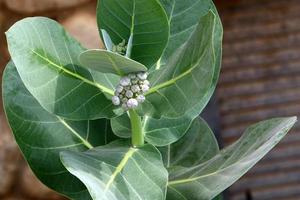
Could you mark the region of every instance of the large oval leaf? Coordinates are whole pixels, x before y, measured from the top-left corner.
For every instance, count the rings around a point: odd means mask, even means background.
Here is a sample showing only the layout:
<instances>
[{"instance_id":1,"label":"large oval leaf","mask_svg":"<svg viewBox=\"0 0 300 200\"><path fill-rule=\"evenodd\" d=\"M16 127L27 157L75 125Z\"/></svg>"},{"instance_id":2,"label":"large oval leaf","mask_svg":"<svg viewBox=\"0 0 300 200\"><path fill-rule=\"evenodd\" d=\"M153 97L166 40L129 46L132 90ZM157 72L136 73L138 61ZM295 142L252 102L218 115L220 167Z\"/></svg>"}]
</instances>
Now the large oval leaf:
<instances>
[{"instance_id":1,"label":"large oval leaf","mask_svg":"<svg viewBox=\"0 0 300 200\"><path fill-rule=\"evenodd\" d=\"M146 145L140 148L132 148L128 142L124 141L117 141L105 146L95 148L83 153L69 151L61 153L61 160L68 170L77 177L85 184L94 200L164 200L165 198L166 188L168 176L167 170L164 168L160 153L156 148L150 145Z\"/></svg>"},{"instance_id":2,"label":"large oval leaf","mask_svg":"<svg viewBox=\"0 0 300 200\"><path fill-rule=\"evenodd\" d=\"M86 67L90 69L104 73L110 73L115 74L121 76L123 76L130 73L134 73L143 71L147 71L147 68L143 65L135 61L118 54L108 51L99 49L96 49L92 50L88 50L80 54L80 61L84 67Z\"/></svg>"},{"instance_id":3,"label":"large oval leaf","mask_svg":"<svg viewBox=\"0 0 300 200\"><path fill-rule=\"evenodd\" d=\"M215 16L211 10L208 14L201 18L197 28L189 40L185 45L178 49L172 58L170 58L168 64L159 70L157 70L150 74L150 80L152 87L146 94L146 100L142 107L141 112L146 112L147 115L157 118L164 116L170 118L174 118L180 116L200 102L198 100L204 98L212 83L214 74L215 63L215 59L213 41L213 36L215 24Z\"/></svg>"},{"instance_id":4,"label":"large oval leaf","mask_svg":"<svg viewBox=\"0 0 300 200\"><path fill-rule=\"evenodd\" d=\"M93 146L103 145L117 138L111 132L108 120L103 119L92 121L73 121L65 120L50 113L43 109L33 96L29 92L25 87L21 80L13 63L11 61L6 67L3 78L3 93L4 107L6 114L9 123L15 138L25 158L33 171L38 178L49 187L73 199L80 200L89 200L90 196L84 185L69 173L60 162L59 153L64 150L81 151L87 150Z\"/></svg>"},{"instance_id":5,"label":"large oval leaf","mask_svg":"<svg viewBox=\"0 0 300 200\"><path fill-rule=\"evenodd\" d=\"M159 59L168 41L169 33L169 26L166 14L163 8L157 0L121 0L123 1L115 0L98 0L97 17L99 30L103 29L108 32L114 44L118 44L122 42L122 40L126 40L126 44L132 34L132 43L131 58L143 64L149 68Z\"/></svg>"},{"instance_id":6,"label":"large oval leaf","mask_svg":"<svg viewBox=\"0 0 300 200\"><path fill-rule=\"evenodd\" d=\"M188 167L171 167L168 186L168 195L167 199L174 200L192 199L195 200L209 200L213 198L235 182L273 148L286 134L296 121L296 117L292 117L290 118L278 118L265 121L255 124L248 128L244 134L238 141L226 148L209 160L196 166Z\"/></svg>"},{"instance_id":7,"label":"large oval leaf","mask_svg":"<svg viewBox=\"0 0 300 200\"><path fill-rule=\"evenodd\" d=\"M177 0L159 0L164 7L167 12L169 18L170 26L170 35L168 44L166 48L162 57L156 66L156 68L164 67L167 61L176 51L180 47L185 43L193 33L197 27L200 18L205 15L210 8L213 11L216 17L216 22L213 35L214 45L215 62L215 66L212 84L202 99L200 99L197 107L199 115L207 104L215 90L217 83L221 67L222 47L223 30L221 21L217 11L212 1L210 0L189 0L185 1Z\"/></svg>"},{"instance_id":8,"label":"large oval leaf","mask_svg":"<svg viewBox=\"0 0 300 200\"><path fill-rule=\"evenodd\" d=\"M20 21L13 25L6 33L10 54L16 66L22 80L29 91L47 111L71 119L94 119L104 117L114 117L112 102L105 96L113 95L113 87L116 83L111 83L111 81L117 82L118 78L112 75L108 75L97 73L92 74L87 70L81 67L78 60L78 56L85 50L80 44L67 34L59 24L52 20L41 17L27 18Z\"/></svg>"},{"instance_id":9,"label":"large oval leaf","mask_svg":"<svg viewBox=\"0 0 300 200\"><path fill-rule=\"evenodd\" d=\"M219 151L218 143L212 131L209 127L207 123L201 118L196 118L193 122L186 133L182 138L176 142L170 145L164 147L160 147L159 150L161 151L165 165L168 168L179 166L190 167L197 165L206 161L216 155Z\"/></svg>"},{"instance_id":10,"label":"large oval leaf","mask_svg":"<svg viewBox=\"0 0 300 200\"><path fill-rule=\"evenodd\" d=\"M210 0L184 0L186 1L178 0L160 0L161 3L166 11L168 16L168 20L170 24L170 34L168 43L166 48L162 56L159 64L162 65L166 64L167 61L178 48L188 40L191 35L195 30L200 19L202 17L207 14L208 10L213 8L213 2ZM215 9L214 12L217 16L217 12ZM220 46L220 44L217 45Z\"/></svg>"}]
</instances>

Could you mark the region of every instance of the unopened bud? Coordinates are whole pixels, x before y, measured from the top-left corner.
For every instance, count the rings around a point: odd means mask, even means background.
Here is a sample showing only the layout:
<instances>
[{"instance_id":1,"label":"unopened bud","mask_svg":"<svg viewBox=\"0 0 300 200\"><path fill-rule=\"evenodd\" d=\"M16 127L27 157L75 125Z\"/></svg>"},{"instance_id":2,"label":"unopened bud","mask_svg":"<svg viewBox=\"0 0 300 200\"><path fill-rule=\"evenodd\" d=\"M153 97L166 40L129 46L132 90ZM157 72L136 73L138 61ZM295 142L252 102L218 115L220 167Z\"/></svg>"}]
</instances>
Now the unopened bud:
<instances>
[{"instance_id":1,"label":"unopened bud","mask_svg":"<svg viewBox=\"0 0 300 200\"><path fill-rule=\"evenodd\" d=\"M140 87L137 85L132 85L131 87L131 91L135 93L139 92L140 91Z\"/></svg>"},{"instance_id":2,"label":"unopened bud","mask_svg":"<svg viewBox=\"0 0 300 200\"><path fill-rule=\"evenodd\" d=\"M138 95L137 98L136 98L139 103L143 103L145 100L145 96L143 95Z\"/></svg>"},{"instance_id":3,"label":"unopened bud","mask_svg":"<svg viewBox=\"0 0 300 200\"><path fill-rule=\"evenodd\" d=\"M122 86L126 86L130 85L130 78L126 76L122 78L121 77L120 84Z\"/></svg>"},{"instance_id":4,"label":"unopened bud","mask_svg":"<svg viewBox=\"0 0 300 200\"><path fill-rule=\"evenodd\" d=\"M112 99L112 103L117 106L120 105L120 100L118 96L113 96Z\"/></svg>"},{"instance_id":5,"label":"unopened bud","mask_svg":"<svg viewBox=\"0 0 300 200\"><path fill-rule=\"evenodd\" d=\"M130 98L133 97L133 92L129 90L127 91L126 92L126 97Z\"/></svg>"},{"instance_id":6,"label":"unopened bud","mask_svg":"<svg viewBox=\"0 0 300 200\"><path fill-rule=\"evenodd\" d=\"M138 101L135 99L132 98L128 100L127 103L127 107L131 109L137 107L138 105Z\"/></svg>"},{"instance_id":7,"label":"unopened bud","mask_svg":"<svg viewBox=\"0 0 300 200\"><path fill-rule=\"evenodd\" d=\"M116 88L116 90L119 94L120 93L123 91L123 87L120 85L119 84Z\"/></svg>"},{"instance_id":8,"label":"unopened bud","mask_svg":"<svg viewBox=\"0 0 300 200\"><path fill-rule=\"evenodd\" d=\"M148 80L144 80L143 83L145 85L150 85L150 82Z\"/></svg>"},{"instance_id":9,"label":"unopened bud","mask_svg":"<svg viewBox=\"0 0 300 200\"><path fill-rule=\"evenodd\" d=\"M146 80L147 78L147 73L145 72L139 72L137 75L137 77L141 80Z\"/></svg>"},{"instance_id":10,"label":"unopened bud","mask_svg":"<svg viewBox=\"0 0 300 200\"><path fill-rule=\"evenodd\" d=\"M144 93L148 91L149 90L149 86L147 85L143 85L142 84L141 89Z\"/></svg>"}]
</instances>

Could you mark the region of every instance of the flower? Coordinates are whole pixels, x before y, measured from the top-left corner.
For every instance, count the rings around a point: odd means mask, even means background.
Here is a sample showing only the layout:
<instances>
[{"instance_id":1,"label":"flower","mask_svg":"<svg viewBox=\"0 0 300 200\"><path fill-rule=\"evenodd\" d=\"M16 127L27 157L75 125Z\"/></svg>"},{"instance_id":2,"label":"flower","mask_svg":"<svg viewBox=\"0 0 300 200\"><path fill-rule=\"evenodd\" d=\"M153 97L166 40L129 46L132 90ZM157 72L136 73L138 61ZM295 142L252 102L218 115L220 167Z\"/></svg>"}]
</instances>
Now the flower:
<instances>
[{"instance_id":1,"label":"flower","mask_svg":"<svg viewBox=\"0 0 300 200\"><path fill-rule=\"evenodd\" d=\"M112 103L117 106L121 106L125 111L138 107L139 104L144 102L145 98L144 93L148 91L150 87L150 84L148 80L146 80L148 76L149 75L145 72L137 72L139 73L134 73L128 74L128 75L121 78L118 85L116 86L115 91L115 96L112 97Z\"/></svg>"},{"instance_id":2,"label":"flower","mask_svg":"<svg viewBox=\"0 0 300 200\"><path fill-rule=\"evenodd\" d=\"M126 77L121 78L120 83L121 86L129 86L131 82L131 79L129 77L125 76Z\"/></svg>"},{"instance_id":3,"label":"flower","mask_svg":"<svg viewBox=\"0 0 300 200\"><path fill-rule=\"evenodd\" d=\"M118 105L120 105L120 98L117 96L113 96L112 99L112 103L117 106Z\"/></svg>"},{"instance_id":4,"label":"flower","mask_svg":"<svg viewBox=\"0 0 300 200\"><path fill-rule=\"evenodd\" d=\"M137 98L136 98L139 103L143 103L145 100L145 96L143 95L138 95Z\"/></svg>"},{"instance_id":5,"label":"flower","mask_svg":"<svg viewBox=\"0 0 300 200\"><path fill-rule=\"evenodd\" d=\"M127 101L127 106L129 109L136 108L138 105L138 101L135 99L132 98Z\"/></svg>"},{"instance_id":6,"label":"flower","mask_svg":"<svg viewBox=\"0 0 300 200\"><path fill-rule=\"evenodd\" d=\"M147 78L147 73L145 72L139 72L137 75L137 77L141 80L146 80Z\"/></svg>"}]
</instances>

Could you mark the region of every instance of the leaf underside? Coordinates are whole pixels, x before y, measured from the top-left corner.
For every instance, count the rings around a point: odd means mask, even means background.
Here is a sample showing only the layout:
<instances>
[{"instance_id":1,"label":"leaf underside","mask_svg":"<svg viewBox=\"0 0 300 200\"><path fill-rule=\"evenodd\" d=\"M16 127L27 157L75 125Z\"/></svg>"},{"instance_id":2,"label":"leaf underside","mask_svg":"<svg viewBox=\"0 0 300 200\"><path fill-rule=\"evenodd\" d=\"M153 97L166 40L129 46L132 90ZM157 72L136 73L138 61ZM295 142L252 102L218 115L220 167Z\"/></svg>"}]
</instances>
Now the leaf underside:
<instances>
[{"instance_id":1,"label":"leaf underside","mask_svg":"<svg viewBox=\"0 0 300 200\"><path fill-rule=\"evenodd\" d=\"M147 68L143 65L133 60L127 58L123 56L109 51L99 49L95 49L93 50L88 50L80 54L80 61L83 66L95 71L98 71L102 73L110 73L115 74L119 76L123 76L130 73L135 73L145 71L147 71Z\"/></svg>"},{"instance_id":2,"label":"leaf underside","mask_svg":"<svg viewBox=\"0 0 300 200\"><path fill-rule=\"evenodd\" d=\"M235 182L260 160L264 156L283 138L296 121L296 117L289 118L277 118L261 122L254 125L250 126L239 140L223 150L208 161L190 167L178 166L170 168L169 173L169 178L167 199L173 200L194 199L209 200L213 198Z\"/></svg>"},{"instance_id":3,"label":"leaf underside","mask_svg":"<svg viewBox=\"0 0 300 200\"><path fill-rule=\"evenodd\" d=\"M117 138L111 131L109 120L103 119L97 120L75 121L65 120L46 111L40 105L24 86L12 61L6 67L3 77L3 97L4 107L8 121L17 142L26 160L37 177L46 185L56 191L73 199L84 200L90 199L90 196L84 185L69 173L60 162L59 153L65 150L80 151L84 151L95 146L104 145Z\"/></svg>"},{"instance_id":4,"label":"leaf underside","mask_svg":"<svg viewBox=\"0 0 300 200\"><path fill-rule=\"evenodd\" d=\"M13 25L6 33L10 54L20 76L26 87L30 92L45 109L50 112L66 118L79 120L94 119L105 117L109 118L114 116L112 102L106 97L113 95L114 87L118 79L116 75L103 74L95 72L91 73L86 69L80 66L78 56L85 50L81 45L65 32L65 30L56 22L50 19L42 17L35 17L33 18L26 18Z\"/></svg>"}]
</instances>

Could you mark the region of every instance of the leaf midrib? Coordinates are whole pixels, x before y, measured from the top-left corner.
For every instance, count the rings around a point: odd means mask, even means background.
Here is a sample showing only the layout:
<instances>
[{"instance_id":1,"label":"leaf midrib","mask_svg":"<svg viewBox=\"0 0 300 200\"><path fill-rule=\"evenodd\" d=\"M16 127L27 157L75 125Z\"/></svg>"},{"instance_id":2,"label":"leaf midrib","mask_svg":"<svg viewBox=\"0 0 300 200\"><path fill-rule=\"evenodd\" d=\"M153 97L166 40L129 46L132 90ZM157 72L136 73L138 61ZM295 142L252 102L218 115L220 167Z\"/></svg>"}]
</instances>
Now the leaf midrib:
<instances>
[{"instance_id":1,"label":"leaf midrib","mask_svg":"<svg viewBox=\"0 0 300 200\"><path fill-rule=\"evenodd\" d=\"M92 149L93 147L93 145L92 145L86 140L82 137L68 124L67 123L65 120L57 116L58 119L60 123L62 123L67 129L71 131L71 133L75 135L82 143L83 144L89 149Z\"/></svg>"},{"instance_id":2,"label":"leaf midrib","mask_svg":"<svg viewBox=\"0 0 300 200\"><path fill-rule=\"evenodd\" d=\"M211 173L195 177L193 177L182 179L171 181L168 182L168 186L182 184L196 181L200 179L215 175L233 166L234 166L235 163L234 163L222 168L220 168L215 171ZM287 122L280 122L282 123L280 124L284 126L280 129L283 129L283 127L292 127L290 126L292 125ZM270 132L275 129L278 127L274 127ZM276 134L272 137L274 137L278 136L278 134ZM240 162L245 158L243 158L238 161ZM291 123L293 121L288 122ZM269 140L272 138L267 139ZM287 133L287 131L284 132ZM246 151L245 155L247 153ZM288 123L286 124L284 123ZM279 130L278 132L280 132ZM231 155L230 157L232 157Z\"/></svg>"},{"instance_id":3,"label":"leaf midrib","mask_svg":"<svg viewBox=\"0 0 300 200\"><path fill-rule=\"evenodd\" d=\"M110 178L107 183L106 183L104 192L107 192L110 187L113 183L117 175L120 174L123 169L127 163L128 161L133 155L137 149L131 148L130 148L127 153L126 153L124 157L116 168L112 175L111 174Z\"/></svg>"},{"instance_id":4,"label":"leaf midrib","mask_svg":"<svg viewBox=\"0 0 300 200\"><path fill-rule=\"evenodd\" d=\"M85 78L78 74L72 72L50 60L49 58L45 57L39 53L34 50L31 50L33 53L50 64L50 65L54 66L54 67L64 71L66 73L88 84L98 88L104 93L106 93L110 95L114 95L114 92L110 89L100 84L89 80Z\"/></svg>"},{"instance_id":5,"label":"leaf midrib","mask_svg":"<svg viewBox=\"0 0 300 200\"><path fill-rule=\"evenodd\" d=\"M175 84L178 80L183 78L189 74L193 72L192 71L196 68L197 68L198 64L201 62L203 55L202 56L198 61L198 62L194 64L194 66L189 69L181 74L167 81L155 86L151 88L150 89L145 95L146 96L151 94L159 90L160 89L167 87L170 85L171 85Z\"/></svg>"}]
</instances>

